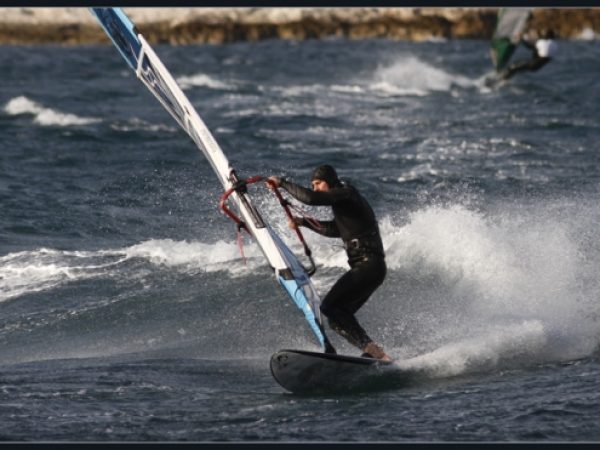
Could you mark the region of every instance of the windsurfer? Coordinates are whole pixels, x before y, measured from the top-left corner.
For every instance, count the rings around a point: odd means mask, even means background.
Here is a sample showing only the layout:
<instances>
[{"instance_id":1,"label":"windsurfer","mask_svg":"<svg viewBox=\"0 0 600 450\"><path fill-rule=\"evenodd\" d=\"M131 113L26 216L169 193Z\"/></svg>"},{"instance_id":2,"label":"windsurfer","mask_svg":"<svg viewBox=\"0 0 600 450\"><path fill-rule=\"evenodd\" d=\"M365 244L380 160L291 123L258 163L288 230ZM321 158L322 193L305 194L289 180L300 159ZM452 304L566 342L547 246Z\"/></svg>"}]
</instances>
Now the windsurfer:
<instances>
[{"instance_id":1,"label":"windsurfer","mask_svg":"<svg viewBox=\"0 0 600 450\"><path fill-rule=\"evenodd\" d=\"M557 47L553 30L547 30L541 38L537 39L535 43L533 43L527 39L521 39L521 42L533 52L532 57L528 60L516 62L504 70L501 74L501 78L506 80L515 75L516 73L524 71L536 71L548 63L556 53Z\"/></svg>"},{"instance_id":2,"label":"windsurfer","mask_svg":"<svg viewBox=\"0 0 600 450\"><path fill-rule=\"evenodd\" d=\"M383 282L387 271L383 246L376 217L370 205L354 186L340 180L334 168L329 165L323 165L316 168L311 179L312 191L278 176L269 177L270 185L283 188L299 201L309 205L322 206L332 206L333 220L316 222L300 217L294 217L290 222L290 227L304 226L324 236L342 238L347 255L350 268L333 286L323 300L320 308L323 315L328 318L331 328L363 352L363 356L389 361L391 360L382 347L373 341L357 321L355 314Z\"/></svg>"}]
</instances>

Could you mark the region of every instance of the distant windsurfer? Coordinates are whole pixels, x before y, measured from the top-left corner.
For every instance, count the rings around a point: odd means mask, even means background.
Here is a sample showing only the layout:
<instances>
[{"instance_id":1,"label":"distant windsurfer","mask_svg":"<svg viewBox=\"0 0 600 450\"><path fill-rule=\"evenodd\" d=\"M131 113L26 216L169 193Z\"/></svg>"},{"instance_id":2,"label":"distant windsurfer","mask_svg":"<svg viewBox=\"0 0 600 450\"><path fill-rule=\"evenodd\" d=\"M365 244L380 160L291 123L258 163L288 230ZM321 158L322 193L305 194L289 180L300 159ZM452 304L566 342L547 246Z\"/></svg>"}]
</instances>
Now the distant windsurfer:
<instances>
[{"instance_id":1,"label":"distant windsurfer","mask_svg":"<svg viewBox=\"0 0 600 450\"><path fill-rule=\"evenodd\" d=\"M521 43L522 43L533 52L531 59L514 63L500 73L500 77L505 80L510 78L519 72L528 71L537 71L549 62L555 54L557 50L557 45L555 41L555 34L552 30L548 30L534 43L533 43L527 39L521 39Z\"/></svg>"},{"instance_id":2,"label":"distant windsurfer","mask_svg":"<svg viewBox=\"0 0 600 450\"><path fill-rule=\"evenodd\" d=\"M373 341L357 321L355 314L383 282L387 271L383 246L376 217L370 205L357 189L348 183L340 180L334 168L329 165L321 165L314 170L311 181L312 191L278 176L269 177L269 181L277 187L282 187L298 200L308 205L333 207L333 220L316 223L303 217L294 217L290 223L290 227L304 226L324 236L342 238L347 255L350 268L333 286L323 300L320 309L324 316L328 318L331 328L363 352L363 356L389 361L391 360L382 347Z\"/></svg>"}]
</instances>

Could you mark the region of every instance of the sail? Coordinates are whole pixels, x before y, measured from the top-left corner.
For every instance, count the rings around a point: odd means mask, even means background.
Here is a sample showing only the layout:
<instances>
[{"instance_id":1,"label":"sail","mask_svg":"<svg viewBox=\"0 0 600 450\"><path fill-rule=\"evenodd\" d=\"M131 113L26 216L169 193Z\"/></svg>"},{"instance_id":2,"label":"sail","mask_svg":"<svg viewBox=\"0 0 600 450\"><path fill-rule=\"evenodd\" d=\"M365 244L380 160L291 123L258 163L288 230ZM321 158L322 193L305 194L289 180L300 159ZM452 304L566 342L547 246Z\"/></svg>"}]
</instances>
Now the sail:
<instances>
[{"instance_id":1,"label":"sail","mask_svg":"<svg viewBox=\"0 0 600 450\"><path fill-rule=\"evenodd\" d=\"M517 47L519 43L520 36L525 28L531 13L530 8L501 8L498 13L498 20L491 42L491 55L495 70L500 71L506 67Z\"/></svg>"},{"instance_id":2,"label":"sail","mask_svg":"<svg viewBox=\"0 0 600 450\"><path fill-rule=\"evenodd\" d=\"M239 180L223 152L207 127L169 72L147 42L124 12L119 8L90 8L111 40L142 82L188 134L208 160L225 190L232 188ZM323 328L319 306L320 298L308 274L295 255L262 217L252 203L246 191L238 190L233 192L231 197L244 219L245 224L273 269L277 280L295 304L300 308L323 349L331 348Z\"/></svg>"}]
</instances>

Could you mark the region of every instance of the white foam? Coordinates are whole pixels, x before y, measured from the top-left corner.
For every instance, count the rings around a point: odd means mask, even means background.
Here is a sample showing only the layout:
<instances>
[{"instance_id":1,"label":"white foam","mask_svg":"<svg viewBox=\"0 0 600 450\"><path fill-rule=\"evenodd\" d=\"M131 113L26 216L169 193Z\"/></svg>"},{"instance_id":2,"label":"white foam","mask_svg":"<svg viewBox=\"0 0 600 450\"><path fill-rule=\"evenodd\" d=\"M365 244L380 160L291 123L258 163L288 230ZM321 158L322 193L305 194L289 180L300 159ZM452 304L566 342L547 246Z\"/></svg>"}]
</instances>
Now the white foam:
<instances>
[{"instance_id":1,"label":"white foam","mask_svg":"<svg viewBox=\"0 0 600 450\"><path fill-rule=\"evenodd\" d=\"M388 95L405 95L424 96L429 94L433 91L450 91L453 86L468 87L475 87L476 83L474 80L458 75L451 74L443 70L432 66L424 62L413 56L403 56L389 66L377 68L370 86L372 90Z\"/></svg>"},{"instance_id":2,"label":"white foam","mask_svg":"<svg viewBox=\"0 0 600 450\"><path fill-rule=\"evenodd\" d=\"M184 76L178 77L176 81L182 89L188 89L194 87L206 87L214 89L230 89L231 86L213 78L205 74L200 73L190 76Z\"/></svg>"},{"instance_id":3,"label":"white foam","mask_svg":"<svg viewBox=\"0 0 600 450\"><path fill-rule=\"evenodd\" d=\"M592 28L586 27L581 32L577 37L575 38L579 40L590 41L598 39L598 36Z\"/></svg>"},{"instance_id":4,"label":"white foam","mask_svg":"<svg viewBox=\"0 0 600 450\"><path fill-rule=\"evenodd\" d=\"M29 114L34 116L34 123L44 126L60 126L85 125L100 122L102 119L87 117L82 117L75 115L58 111L44 106L24 96L20 96L10 100L4 107L5 112L10 115L16 115Z\"/></svg>"},{"instance_id":5,"label":"white foam","mask_svg":"<svg viewBox=\"0 0 600 450\"><path fill-rule=\"evenodd\" d=\"M365 92L365 90L362 86L356 85L333 85L329 88L334 92L348 93L355 94L361 94Z\"/></svg>"},{"instance_id":6,"label":"white foam","mask_svg":"<svg viewBox=\"0 0 600 450\"><path fill-rule=\"evenodd\" d=\"M324 91L324 86L321 84L309 84L307 85L301 85L279 86L274 86L269 89L275 92L280 93L284 97L300 97L304 96L308 94L317 94Z\"/></svg>"}]
</instances>

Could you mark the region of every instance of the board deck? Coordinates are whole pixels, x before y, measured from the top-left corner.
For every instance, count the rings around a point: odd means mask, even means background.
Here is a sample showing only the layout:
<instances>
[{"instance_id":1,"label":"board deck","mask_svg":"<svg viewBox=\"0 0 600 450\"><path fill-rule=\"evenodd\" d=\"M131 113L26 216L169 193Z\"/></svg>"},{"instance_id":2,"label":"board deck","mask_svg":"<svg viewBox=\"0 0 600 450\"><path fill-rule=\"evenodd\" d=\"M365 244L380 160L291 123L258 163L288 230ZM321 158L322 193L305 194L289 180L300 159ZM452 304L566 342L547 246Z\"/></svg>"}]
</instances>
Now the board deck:
<instances>
[{"instance_id":1,"label":"board deck","mask_svg":"<svg viewBox=\"0 0 600 450\"><path fill-rule=\"evenodd\" d=\"M344 392L370 390L398 385L407 381L407 373L394 366L393 362L381 361L377 359L299 350L281 350L272 355L270 362L271 373L277 382L284 388L290 392L304 394Z\"/></svg>"}]
</instances>

